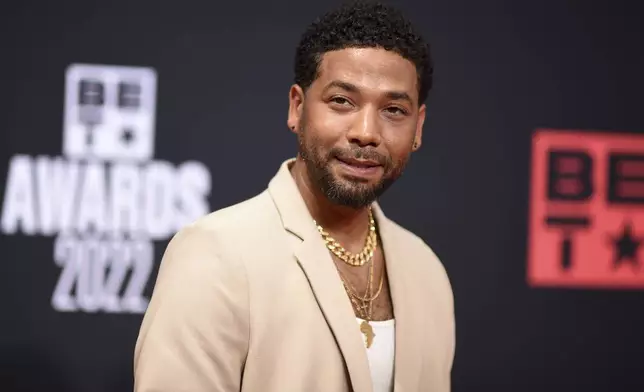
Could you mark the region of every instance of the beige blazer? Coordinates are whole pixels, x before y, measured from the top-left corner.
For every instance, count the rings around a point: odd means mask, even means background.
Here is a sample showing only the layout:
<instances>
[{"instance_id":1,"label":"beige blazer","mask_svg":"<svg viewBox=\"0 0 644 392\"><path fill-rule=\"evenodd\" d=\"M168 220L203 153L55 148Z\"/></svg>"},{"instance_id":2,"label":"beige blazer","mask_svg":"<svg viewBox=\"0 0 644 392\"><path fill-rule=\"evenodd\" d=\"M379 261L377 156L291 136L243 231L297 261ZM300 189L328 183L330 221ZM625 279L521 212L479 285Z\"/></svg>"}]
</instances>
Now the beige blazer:
<instances>
[{"instance_id":1,"label":"beige blazer","mask_svg":"<svg viewBox=\"0 0 644 392\"><path fill-rule=\"evenodd\" d=\"M278 392L372 392L372 386L366 349L351 305L332 260L289 172L290 160L285 162L264 192L239 204L212 213L179 231L170 242L162 259L154 290L138 336L134 358L134 391L139 392L217 392L221 391ZM436 256L422 240L385 217L378 205L374 203L374 214L380 229L396 321L395 344L395 392L448 392L455 347L455 330L452 292L445 270Z\"/></svg>"}]
</instances>

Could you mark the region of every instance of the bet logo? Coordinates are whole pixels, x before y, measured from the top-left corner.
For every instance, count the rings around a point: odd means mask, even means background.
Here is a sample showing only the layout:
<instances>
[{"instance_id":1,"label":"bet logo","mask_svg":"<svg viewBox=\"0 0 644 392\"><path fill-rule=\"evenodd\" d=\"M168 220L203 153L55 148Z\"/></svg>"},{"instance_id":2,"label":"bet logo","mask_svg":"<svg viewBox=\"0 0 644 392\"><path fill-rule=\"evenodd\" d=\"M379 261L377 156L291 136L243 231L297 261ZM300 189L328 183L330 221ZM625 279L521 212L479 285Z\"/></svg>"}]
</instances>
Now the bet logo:
<instances>
[{"instance_id":1,"label":"bet logo","mask_svg":"<svg viewBox=\"0 0 644 392\"><path fill-rule=\"evenodd\" d=\"M633 135L553 130L538 130L533 137L529 225L527 278L531 286L540 286L580 288L644 288L644 218L644 135Z\"/></svg>"}]
</instances>

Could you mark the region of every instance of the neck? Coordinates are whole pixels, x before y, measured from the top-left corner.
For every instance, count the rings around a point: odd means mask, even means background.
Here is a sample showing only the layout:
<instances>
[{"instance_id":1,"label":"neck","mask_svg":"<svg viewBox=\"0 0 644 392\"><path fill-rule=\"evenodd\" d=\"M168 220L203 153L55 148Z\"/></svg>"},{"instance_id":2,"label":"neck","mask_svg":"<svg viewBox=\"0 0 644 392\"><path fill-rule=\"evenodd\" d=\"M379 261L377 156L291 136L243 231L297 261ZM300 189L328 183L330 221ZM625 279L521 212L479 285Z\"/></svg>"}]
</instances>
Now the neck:
<instances>
[{"instance_id":1,"label":"neck","mask_svg":"<svg viewBox=\"0 0 644 392\"><path fill-rule=\"evenodd\" d=\"M291 173L313 219L327 231L350 237L362 237L368 228L368 207L357 209L331 203L325 195L312 182L308 174L306 167L306 163L298 156L292 168Z\"/></svg>"}]
</instances>

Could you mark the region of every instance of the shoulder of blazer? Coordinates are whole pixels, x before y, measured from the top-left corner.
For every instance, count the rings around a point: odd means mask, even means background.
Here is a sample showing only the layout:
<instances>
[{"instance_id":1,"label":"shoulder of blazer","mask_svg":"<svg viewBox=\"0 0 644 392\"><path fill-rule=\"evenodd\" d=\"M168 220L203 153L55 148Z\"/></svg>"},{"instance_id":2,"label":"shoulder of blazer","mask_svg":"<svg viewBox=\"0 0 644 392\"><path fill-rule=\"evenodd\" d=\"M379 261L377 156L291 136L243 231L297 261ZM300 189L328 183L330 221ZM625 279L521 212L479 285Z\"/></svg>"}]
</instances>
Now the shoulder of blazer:
<instances>
[{"instance_id":1,"label":"shoulder of blazer","mask_svg":"<svg viewBox=\"0 0 644 392\"><path fill-rule=\"evenodd\" d=\"M199 218L179 230L174 237L181 238L187 235L199 233L203 238L207 237L212 244L216 244L218 254L222 257L238 256L237 251L247 247L248 239L260 236L265 234L267 225L278 223L279 217L271 198L266 191L253 197L232 205L221 208Z\"/></svg>"},{"instance_id":2,"label":"shoulder of blazer","mask_svg":"<svg viewBox=\"0 0 644 392\"><path fill-rule=\"evenodd\" d=\"M266 190L258 195L235 204L224 207L214 211L196 220L187 226L203 229L212 233L224 236L234 235L236 233L246 233L251 230L267 218L274 218L276 214L275 208L270 197Z\"/></svg>"},{"instance_id":3,"label":"shoulder of blazer","mask_svg":"<svg viewBox=\"0 0 644 392\"><path fill-rule=\"evenodd\" d=\"M418 272L421 276L431 276L433 280L441 286L432 288L447 294L452 295L452 289L450 280L447 271L443 262L428 243L419 236L390 219L387 218L388 231L393 235L390 240L398 243L398 247L406 249L414 257L404 261L408 264L408 268L412 268Z\"/></svg>"},{"instance_id":4,"label":"shoulder of blazer","mask_svg":"<svg viewBox=\"0 0 644 392\"><path fill-rule=\"evenodd\" d=\"M388 231L395 237L392 240L403 244L404 247L409 249L409 251L419 255L418 260L425 263L428 262L434 264L440 264L442 267L442 262L429 244L422 238L416 234L405 228L396 222L389 218L387 218Z\"/></svg>"}]
</instances>

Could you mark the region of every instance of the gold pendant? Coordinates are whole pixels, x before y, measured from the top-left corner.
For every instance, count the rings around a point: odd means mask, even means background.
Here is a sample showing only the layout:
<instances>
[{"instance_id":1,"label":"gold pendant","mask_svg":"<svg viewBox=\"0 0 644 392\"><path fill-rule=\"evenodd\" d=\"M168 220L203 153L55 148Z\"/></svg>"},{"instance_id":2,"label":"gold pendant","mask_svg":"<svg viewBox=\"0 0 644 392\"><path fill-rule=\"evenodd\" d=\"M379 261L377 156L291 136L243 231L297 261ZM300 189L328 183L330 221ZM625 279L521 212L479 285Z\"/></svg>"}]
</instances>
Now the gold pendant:
<instances>
[{"instance_id":1,"label":"gold pendant","mask_svg":"<svg viewBox=\"0 0 644 392\"><path fill-rule=\"evenodd\" d=\"M365 343L367 348L370 348L373 342L375 335L373 331L372 326L366 321L362 321L361 325L360 326L360 331L364 334L365 338Z\"/></svg>"}]
</instances>

